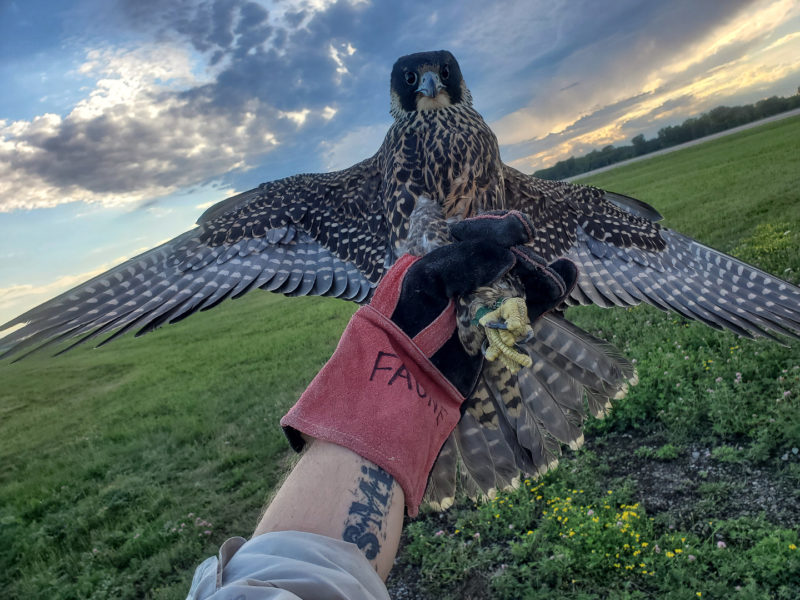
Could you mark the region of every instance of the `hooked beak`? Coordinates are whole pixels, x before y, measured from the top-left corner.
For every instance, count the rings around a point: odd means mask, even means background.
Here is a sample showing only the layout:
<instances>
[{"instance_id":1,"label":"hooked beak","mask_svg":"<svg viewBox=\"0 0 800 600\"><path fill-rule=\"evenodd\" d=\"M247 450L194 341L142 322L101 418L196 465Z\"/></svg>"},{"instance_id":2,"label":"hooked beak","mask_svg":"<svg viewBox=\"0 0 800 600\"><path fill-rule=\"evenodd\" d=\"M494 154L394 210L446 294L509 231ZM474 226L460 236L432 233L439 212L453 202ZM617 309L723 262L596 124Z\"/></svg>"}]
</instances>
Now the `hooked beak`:
<instances>
[{"instance_id":1,"label":"hooked beak","mask_svg":"<svg viewBox=\"0 0 800 600\"><path fill-rule=\"evenodd\" d=\"M422 75L420 83L416 91L430 98L435 98L439 91L444 88L444 87L438 75L431 71L427 71Z\"/></svg>"}]
</instances>

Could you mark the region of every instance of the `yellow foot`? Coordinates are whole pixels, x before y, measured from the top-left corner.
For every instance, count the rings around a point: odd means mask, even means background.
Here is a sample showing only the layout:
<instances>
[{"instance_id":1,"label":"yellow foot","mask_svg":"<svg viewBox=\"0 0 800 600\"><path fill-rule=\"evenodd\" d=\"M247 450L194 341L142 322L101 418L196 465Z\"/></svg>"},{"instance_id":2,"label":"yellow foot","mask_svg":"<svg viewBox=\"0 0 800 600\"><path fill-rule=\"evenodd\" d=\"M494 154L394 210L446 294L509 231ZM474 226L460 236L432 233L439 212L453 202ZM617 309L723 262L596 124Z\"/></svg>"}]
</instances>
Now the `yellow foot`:
<instances>
[{"instance_id":1,"label":"yellow foot","mask_svg":"<svg viewBox=\"0 0 800 600\"><path fill-rule=\"evenodd\" d=\"M527 308L523 298L506 298L499 307L481 316L478 322L485 330L487 336L488 346L484 353L487 360L492 361L498 359L513 373L518 372L521 367L529 367L533 362L528 355L515 350L513 346L518 340L526 338L533 333L527 315Z\"/></svg>"}]
</instances>

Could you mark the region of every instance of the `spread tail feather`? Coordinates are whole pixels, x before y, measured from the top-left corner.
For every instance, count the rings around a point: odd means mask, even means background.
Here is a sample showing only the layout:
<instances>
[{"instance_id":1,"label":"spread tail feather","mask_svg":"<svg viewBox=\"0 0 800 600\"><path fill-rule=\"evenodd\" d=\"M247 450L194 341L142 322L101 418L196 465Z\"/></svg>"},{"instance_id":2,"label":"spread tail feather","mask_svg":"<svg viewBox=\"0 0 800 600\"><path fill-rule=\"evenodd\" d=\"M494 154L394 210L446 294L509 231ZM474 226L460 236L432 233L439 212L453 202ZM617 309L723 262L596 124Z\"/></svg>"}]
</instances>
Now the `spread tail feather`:
<instances>
[{"instance_id":1,"label":"spread tail feather","mask_svg":"<svg viewBox=\"0 0 800 600\"><path fill-rule=\"evenodd\" d=\"M438 509L451 505L459 479L461 488L471 497L493 496L496 490L517 486L521 476L537 476L556 466L563 442L575 450L583 444L582 424L588 412L600 419L606 414L613 400L623 397L637 381L635 368L614 346L587 333L556 314L549 314L535 323L533 339L521 345L533 360L533 365L514 375L498 363L487 361L475 391L466 402L465 411L453 434L445 444L433 468L427 489L427 498Z\"/></svg>"}]
</instances>

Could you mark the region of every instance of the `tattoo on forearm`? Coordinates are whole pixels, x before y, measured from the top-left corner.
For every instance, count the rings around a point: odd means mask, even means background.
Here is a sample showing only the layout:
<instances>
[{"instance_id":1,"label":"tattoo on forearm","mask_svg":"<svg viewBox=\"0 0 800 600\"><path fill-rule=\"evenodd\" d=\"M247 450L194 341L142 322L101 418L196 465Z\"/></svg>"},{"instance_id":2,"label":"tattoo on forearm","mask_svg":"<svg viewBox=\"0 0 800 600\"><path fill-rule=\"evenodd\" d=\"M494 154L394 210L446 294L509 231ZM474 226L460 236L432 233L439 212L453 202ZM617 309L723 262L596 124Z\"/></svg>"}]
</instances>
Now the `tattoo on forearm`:
<instances>
[{"instance_id":1,"label":"tattoo on forearm","mask_svg":"<svg viewBox=\"0 0 800 600\"><path fill-rule=\"evenodd\" d=\"M354 493L356 500L350 505L343 535L343 539L348 542L355 543L364 553L369 560L374 559L380 551L380 541L378 534L385 540L386 534L383 529L393 493L392 489L394 480L391 475L378 466L372 467L362 466L360 470L363 474Z\"/></svg>"}]
</instances>

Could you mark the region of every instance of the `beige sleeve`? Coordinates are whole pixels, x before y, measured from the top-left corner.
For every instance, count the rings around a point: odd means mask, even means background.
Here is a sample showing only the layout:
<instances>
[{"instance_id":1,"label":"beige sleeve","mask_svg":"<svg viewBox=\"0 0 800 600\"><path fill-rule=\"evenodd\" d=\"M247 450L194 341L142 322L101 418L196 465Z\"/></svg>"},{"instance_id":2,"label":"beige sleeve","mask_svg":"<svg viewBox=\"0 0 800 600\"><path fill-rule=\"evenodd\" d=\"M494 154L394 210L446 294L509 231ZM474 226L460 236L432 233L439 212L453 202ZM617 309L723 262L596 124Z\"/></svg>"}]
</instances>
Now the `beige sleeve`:
<instances>
[{"instance_id":1,"label":"beige sleeve","mask_svg":"<svg viewBox=\"0 0 800 600\"><path fill-rule=\"evenodd\" d=\"M306 600L324 598L334 600L389 600L385 585L358 548L353 544L320 535L295 531L260 534L249 541L239 537L228 539L220 548L218 556L208 558L196 569L187 600Z\"/></svg>"}]
</instances>

